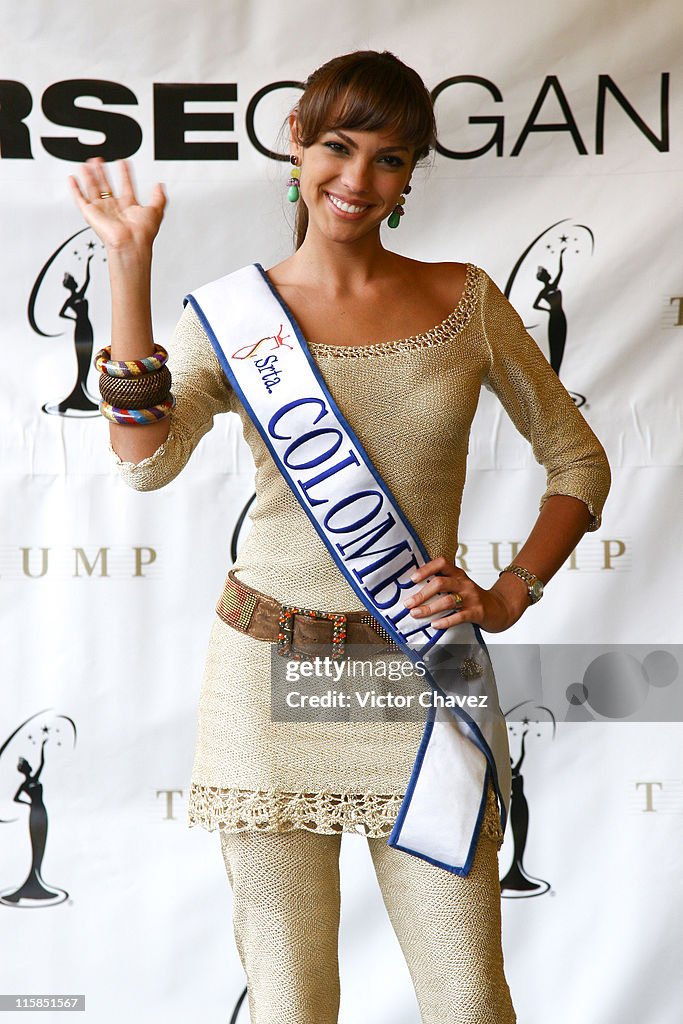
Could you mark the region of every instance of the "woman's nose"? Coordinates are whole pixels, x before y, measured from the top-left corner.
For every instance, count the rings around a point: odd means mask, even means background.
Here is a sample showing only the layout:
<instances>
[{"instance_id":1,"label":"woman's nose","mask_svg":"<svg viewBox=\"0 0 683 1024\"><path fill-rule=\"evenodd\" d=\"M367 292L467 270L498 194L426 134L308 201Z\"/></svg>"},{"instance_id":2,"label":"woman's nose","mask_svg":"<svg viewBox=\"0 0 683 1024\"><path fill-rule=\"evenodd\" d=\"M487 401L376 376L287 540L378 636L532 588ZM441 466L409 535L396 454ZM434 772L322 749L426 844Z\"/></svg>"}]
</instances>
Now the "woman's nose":
<instances>
[{"instance_id":1,"label":"woman's nose","mask_svg":"<svg viewBox=\"0 0 683 1024\"><path fill-rule=\"evenodd\" d=\"M367 192L370 188L371 174L371 168L365 160L359 159L355 159L346 162L341 178L344 185L350 191L357 193Z\"/></svg>"}]
</instances>

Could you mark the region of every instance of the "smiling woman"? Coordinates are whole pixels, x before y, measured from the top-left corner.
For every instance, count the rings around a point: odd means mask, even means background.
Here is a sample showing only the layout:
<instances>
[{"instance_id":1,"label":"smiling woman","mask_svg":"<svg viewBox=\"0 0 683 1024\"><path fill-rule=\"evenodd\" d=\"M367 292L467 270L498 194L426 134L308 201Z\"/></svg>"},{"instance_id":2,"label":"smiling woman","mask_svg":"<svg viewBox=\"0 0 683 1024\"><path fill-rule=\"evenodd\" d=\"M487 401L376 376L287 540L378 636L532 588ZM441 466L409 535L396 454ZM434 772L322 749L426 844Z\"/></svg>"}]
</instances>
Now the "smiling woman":
<instances>
[{"instance_id":1,"label":"smiling woman","mask_svg":"<svg viewBox=\"0 0 683 1024\"><path fill-rule=\"evenodd\" d=\"M333 129L324 132L306 151L305 166L300 155L295 155L297 166L301 166L299 185L302 201L298 209L306 211L300 230L324 230L335 224L335 218L346 223L363 222L365 230L368 220L376 223L393 213L401 195L407 189L406 176L412 172L413 151L388 133ZM315 216L322 210L333 214L333 219L318 223ZM292 133L296 137L297 117L292 114Z\"/></svg>"},{"instance_id":2,"label":"smiling woman","mask_svg":"<svg viewBox=\"0 0 683 1024\"><path fill-rule=\"evenodd\" d=\"M485 271L471 262L426 263L394 253L383 246L381 224L398 225L414 167L435 145L431 98L419 75L391 54L362 51L336 58L312 74L290 119L291 196L298 204L295 252L268 270L255 263L194 291L169 345L174 395L168 396L167 352L154 344L150 307L151 253L166 201L159 185L148 207L138 203L126 163L118 198L101 161L85 164L83 188L73 179L74 199L107 248L113 310L111 358L100 357L106 393L132 407L110 409L112 453L120 477L139 491L162 487L180 472L218 413L237 413L256 465L256 497L250 525L216 607L201 691L189 804L189 823L218 829L232 894L235 937L247 977L251 1024L337 1024L340 997L337 946L340 912L339 863L341 832L361 832L367 840L382 896L411 973L424 1024L513 1024L516 1019L503 966L498 858L510 802L511 774L507 730L481 631L505 631L534 603L586 531L597 529L610 478L604 450L506 298ZM516 559L488 589L454 564L470 431L482 385L494 391L548 475L537 521ZM424 665L431 692L473 698L413 719L279 718L275 713L284 658L298 664L304 656L346 658L346 644L363 644L362 657Z\"/></svg>"},{"instance_id":3,"label":"smiling woman","mask_svg":"<svg viewBox=\"0 0 683 1024\"><path fill-rule=\"evenodd\" d=\"M419 75L391 53L361 52L333 59L314 72L308 79L295 113L290 116L290 126L295 147L312 147L315 143L326 145L341 156L353 153L358 143L350 133L376 133L392 140L374 155L398 172L398 183L405 187L416 163L427 156L436 143L436 126L431 98ZM298 249L307 233L309 207L305 202L298 207L295 228L295 245ZM399 187L396 200L404 189Z\"/></svg>"}]
</instances>

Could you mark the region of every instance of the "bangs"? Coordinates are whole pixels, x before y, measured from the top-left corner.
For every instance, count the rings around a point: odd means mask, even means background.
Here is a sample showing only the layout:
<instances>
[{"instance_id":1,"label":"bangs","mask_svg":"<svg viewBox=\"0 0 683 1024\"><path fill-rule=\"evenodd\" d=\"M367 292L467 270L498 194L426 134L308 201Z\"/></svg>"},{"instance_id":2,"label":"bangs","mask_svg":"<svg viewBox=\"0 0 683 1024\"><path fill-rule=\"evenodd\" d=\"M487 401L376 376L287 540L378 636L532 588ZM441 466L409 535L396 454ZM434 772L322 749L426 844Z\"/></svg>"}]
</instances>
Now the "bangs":
<instances>
[{"instance_id":1,"label":"bangs","mask_svg":"<svg viewBox=\"0 0 683 1024\"><path fill-rule=\"evenodd\" d=\"M327 82L316 81L314 75L299 104L301 141L304 146L312 144L323 132L338 129L379 132L390 134L415 149L415 159L424 158L434 144L435 128L431 98L418 75L393 57L378 61L376 53L364 60L364 54L358 54L354 65L340 68L338 74L334 74L334 69L328 68Z\"/></svg>"},{"instance_id":2,"label":"bangs","mask_svg":"<svg viewBox=\"0 0 683 1024\"><path fill-rule=\"evenodd\" d=\"M399 87L378 88L377 80L369 80L365 89L358 89L358 83L354 83L346 88L329 114L330 123L321 127L321 131L339 129L378 132L394 135L409 145L416 146L425 142L424 110L415 110L414 96L406 95L409 91L401 79L395 84Z\"/></svg>"}]
</instances>

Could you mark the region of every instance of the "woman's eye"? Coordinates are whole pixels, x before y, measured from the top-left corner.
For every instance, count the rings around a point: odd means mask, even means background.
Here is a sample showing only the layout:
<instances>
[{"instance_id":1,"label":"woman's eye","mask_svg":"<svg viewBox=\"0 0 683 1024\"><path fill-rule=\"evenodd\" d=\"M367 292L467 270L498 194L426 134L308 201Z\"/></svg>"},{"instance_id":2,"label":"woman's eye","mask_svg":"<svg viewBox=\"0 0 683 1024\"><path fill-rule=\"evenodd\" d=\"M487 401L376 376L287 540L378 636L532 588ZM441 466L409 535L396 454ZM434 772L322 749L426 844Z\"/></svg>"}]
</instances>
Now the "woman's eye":
<instances>
[{"instance_id":1,"label":"woman's eye","mask_svg":"<svg viewBox=\"0 0 683 1024\"><path fill-rule=\"evenodd\" d=\"M384 164L392 168L401 168L405 166L405 162L400 156L389 154L380 157L379 162ZM324 147L337 154L348 154L348 146L337 140L329 140L323 143Z\"/></svg>"}]
</instances>

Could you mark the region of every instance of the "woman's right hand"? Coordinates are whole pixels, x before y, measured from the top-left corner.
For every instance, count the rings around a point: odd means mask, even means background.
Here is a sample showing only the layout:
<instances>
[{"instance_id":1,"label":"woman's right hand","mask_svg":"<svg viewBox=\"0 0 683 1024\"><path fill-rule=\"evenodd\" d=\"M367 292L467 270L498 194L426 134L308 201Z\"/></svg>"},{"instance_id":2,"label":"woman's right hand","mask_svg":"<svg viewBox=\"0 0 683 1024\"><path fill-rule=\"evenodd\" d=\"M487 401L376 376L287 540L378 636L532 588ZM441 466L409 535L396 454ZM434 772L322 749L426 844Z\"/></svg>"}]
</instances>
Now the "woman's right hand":
<instances>
[{"instance_id":1,"label":"woman's right hand","mask_svg":"<svg viewBox=\"0 0 683 1024\"><path fill-rule=\"evenodd\" d=\"M100 158L92 158L82 165L82 182L75 176L68 177L74 199L85 219L108 250L130 251L139 255L151 253L151 248L160 226L166 203L166 196L162 185L158 182L154 187L150 204L144 207L138 203L129 167L126 160L117 161L120 171L121 193L117 197L106 173L104 161ZM104 192L112 193L111 197L101 198Z\"/></svg>"}]
</instances>

